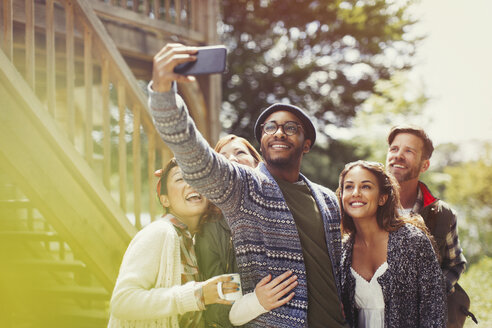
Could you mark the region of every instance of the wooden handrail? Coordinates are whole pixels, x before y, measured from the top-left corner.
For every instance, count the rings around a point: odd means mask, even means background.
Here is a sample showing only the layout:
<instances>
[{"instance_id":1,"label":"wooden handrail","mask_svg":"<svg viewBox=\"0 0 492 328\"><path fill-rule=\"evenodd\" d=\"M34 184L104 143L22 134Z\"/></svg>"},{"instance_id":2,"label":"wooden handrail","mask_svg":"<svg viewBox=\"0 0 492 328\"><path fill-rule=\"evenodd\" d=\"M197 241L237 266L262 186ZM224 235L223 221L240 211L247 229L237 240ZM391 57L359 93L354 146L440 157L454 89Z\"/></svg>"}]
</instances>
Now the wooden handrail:
<instances>
[{"instance_id":1,"label":"wooden handrail","mask_svg":"<svg viewBox=\"0 0 492 328\"><path fill-rule=\"evenodd\" d=\"M119 1L95 0L102 3L106 3L111 6L116 7L135 12L136 13L143 14L153 19L159 20L163 20L169 23L184 27L188 29L194 29L194 23L192 23L198 19L194 16L198 13L194 9L199 0L192 0L188 7L188 1L176 0L172 2L169 0L164 0L164 6L161 5L161 1L153 1L152 9L149 4L149 0L132 0L132 5L128 7L128 0L123 0ZM187 20L181 20L183 15ZM160 15L163 10L164 15Z\"/></svg>"},{"instance_id":2,"label":"wooden handrail","mask_svg":"<svg viewBox=\"0 0 492 328\"><path fill-rule=\"evenodd\" d=\"M54 116L56 109L55 110L56 104L56 93L55 86L56 88L55 75L55 43L54 18L54 0L47 0L46 3L46 47L46 59L47 93L46 97L48 101L47 102L49 112Z\"/></svg>"},{"instance_id":3,"label":"wooden handrail","mask_svg":"<svg viewBox=\"0 0 492 328\"><path fill-rule=\"evenodd\" d=\"M207 42L207 37L204 31L204 11L207 9L205 3L208 1L193 0L191 5L187 11L187 17L189 17L189 24L176 24L171 13L174 9L169 0L164 1L164 15L160 15L160 1L153 1L153 7L145 10L145 1L141 10L135 11L110 3L99 0L88 0L99 17L122 24L129 25L159 35L166 31L168 35L172 35L187 44L202 44Z\"/></svg>"},{"instance_id":4,"label":"wooden handrail","mask_svg":"<svg viewBox=\"0 0 492 328\"><path fill-rule=\"evenodd\" d=\"M1 0L0 62L0 93L1 111L7 119L0 130L0 169L12 176L47 221L60 235L60 259L65 258L65 240L108 291L112 290L123 253L136 230L162 213L156 196L154 171L172 156L155 129L148 111L145 87L137 81L100 19L99 9L131 13L134 17L153 14L150 1L136 2L128 8L119 7L120 0L113 1L109 4L94 0ZM182 40L190 39L192 45L210 42L209 34L215 31L213 19L203 13L211 8L210 1L188 1L178 3L187 14L175 19L168 10L168 21L152 19L141 20L146 32L153 30L163 44L168 39L160 36L174 34ZM200 130L207 136L208 113L203 95L197 84L191 84L181 89ZM167 8L176 5L177 1L160 1ZM211 98L211 83L202 83L207 86L207 98ZM205 16L210 26L203 30ZM92 7L97 2L98 10Z\"/></svg>"},{"instance_id":5,"label":"wooden handrail","mask_svg":"<svg viewBox=\"0 0 492 328\"><path fill-rule=\"evenodd\" d=\"M211 10L208 1L162 1L134 0L132 5L126 6L127 1L73 0L46 0L45 5L31 0L2 0L3 31L2 48L9 58L24 56L25 60L13 62L69 140L81 154L138 229L143 225L142 216L146 213L146 221L153 220L160 211L155 192L154 170L173 155L157 134L148 111L144 87L138 83L101 21L100 16L105 17L161 35L165 31L193 44L203 44L213 29L203 27L210 23L203 13ZM205 99L196 84L181 88L200 129L207 137L210 131ZM25 40L24 45L15 44L13 38L15 28L15 36ZM13 23L15 15L17 25ZM24 22L25 28L19 26Z\"/></svg>"},{"instance_id":6,"label":"wooden handrail","mask_svg":"<svg viewBox=\"0 0 492 328\"><path fill-rule=\"evenodd\" d=\"M3 0L3 16L2 14L3 20L3 49L8 58L11 60L13 59L13 7L12 0Z\"/></svg>"},{"instance_id":7,"label":"wooden handrail","mask_svg":"<svg viewBox=\"0 0 492 328\"><path fill-rule=\"evenodd\" d=\"M157 135L150 116L147 110L146 98L126 63L92 9L89 2L85 0L74 1L77 16L86 30L90 30L93 38L93 47L102 58L102 62L95 62L97 56L93 56L94 64L100 67L108 66L104 70L106 76L101 78L106 84L108 79L111 83L101 87L106 100L107 92L110 88L116 91L116 101L115 106L118 110L118 123L111 129L111 118L108 123L107 111L110 109L103 108L105 115L103 128L107 134L109 122L109 130L118 128L118 150L119 204L125 212L129 213L128 194L133 194L133 211L134 223L137 228L141 228L142 195L141 184L142 145L141 140L143 134L145 139L154 141L156 154L153 158L160 161L160 165L169 158L159 156L168 148ZM151 221L155 218L156 213L152 211L154 207L152 203L156 201L155 190L148 191L148 198L149 205L145 207L150 214ZM111 166L111 149L108 150L108 144L105 140L103 155L105 160L106 174ZM150 185L155 185L155 178L148 172L145 180ZM128 173L133 179L133 188L128 190ZM131 137L132 146L127 148L127 139ZM133 124L131 127L125 122L133 120ZM131 149L132 157L128 159L128 153ZM157 164L144 161L151 166ZM86 90L93 90L87 86L86 81ZM133 131L127 133L130 127ZM103 178L108 182L108 177Z\"/></svg>"},{"instance_id":8,"label":"wooden handrail","mask_svg":"<svg viewBox=\"0 0 492 328\"><path fill-rule=\"evenodd\" d=\"M0 130L0 169L8 174L19 188L33 203L42 215L70 245L71 249L88 265L101 283L109 292L113 288L121 258L136 229L128 221L125 215L77 150L63 134L47 110L36 96L5 54L0 50L0 93L1 113L5 119ZM31 215L27 220L27 226L31 231L34 226Z\"/></svg>"},{"instance_id":9,"label":"wooden handrail","mask_svg":"<svg viewBox=\"0 0 492 328\"><path fill-rule=\"evenodd\" d=\"M9 58L20 52L25 58L24 62L13 61L25 78L28 84L44 104L48 113L53 117L68 139L83 156L88 164L101 179L104 185L139 230L145 222L155 219L158 212L154 186L156 182L152 172L172 155L158 136L147 108L147 100L142 86L138 82L94 11L90 0L47 0L44 7L38 3L27 0L2 0L3 31L2 48ZM24 8L25 28L18 28L15 35L24 34L25 44L24 49L13 46L14 23L13 25L13 6ZM130 8L144 11L149 2ZM44 33L35 27L35 19L37 26L44 20ZM143 213L147 213L144 222L142 217ZM38 42L44 39L44 46Z\"/></svg>"},{"instance_id":10,"label":"wooden handrail","mask_svg":"<svg viewBox=\"0 0 492 328\"><path fill-rule=\"evenodd\" d=\"M74 25L75 18L74 16L73 3L69 0L66 4L65 9L66 37L65 36L66 52L66 101L67 123L67 128L68 136L71 142L74 143L75 119L75 105L73 97L67 95L74 95L75 82L72 77L75 76L75 57L74 40L75 36Z\"/></svg>"},{"instance_id":11,"label":"wooden handrail","mask_svg":"<svg viewBox=\"0 0 492 328\"><path fill-rule=\"evenodd\" d=\"M34 81L35 59L34 53L35 51L35 46L34 42L35 38L34 33L34 5L33 1L27 0L25 1L26 9L26 30L25 44L26 50L26 80L33 90L35 87Z\"/></svg>"}]
</instances>

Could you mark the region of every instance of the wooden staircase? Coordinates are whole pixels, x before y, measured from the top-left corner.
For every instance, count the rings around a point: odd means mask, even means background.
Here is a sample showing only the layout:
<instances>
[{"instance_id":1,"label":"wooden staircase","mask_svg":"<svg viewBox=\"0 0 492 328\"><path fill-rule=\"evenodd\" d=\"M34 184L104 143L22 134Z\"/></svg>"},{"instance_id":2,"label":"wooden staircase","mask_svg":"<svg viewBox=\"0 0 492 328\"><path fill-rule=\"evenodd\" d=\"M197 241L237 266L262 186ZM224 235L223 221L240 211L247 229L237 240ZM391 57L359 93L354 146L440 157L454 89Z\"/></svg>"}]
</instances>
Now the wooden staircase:
<instances>
[{"instance_id":1,"label":"wooden staircase","mask_svg":"<svg viewBox=\"0 0 492 328\"><path fill-rule=\"evenodd\" d=\"M215 44L218 36L203 26L215 25L217 17L217 1L161 1L31 0L2 0L0 7L1 16L0 89L0 327L103 327L107 325L109 300L123 254L136 231L159 215L153 172L171 157L171 153L159 138L147 109L145 90L146 82L135 78L147 79L154 48L145 46L140 50L129 42L124 36L137 29L145 41L162 44L177 39L189 44ZM192 85L182 86L181 90L202 133L213 143L218 136L218 111L220 100L220 76L209 76Z\"/></svg>"},{"instance_id":2,"label":"wooden staircase","mask_svg":"<svg viewBox=\"0 0 492 328\"><path fill-rule=\"evenodd\" d=\"M110 292L100 284L83 261L77 258L70 247L46 220L32 202L19 192L14 184L7 184L8 177L2 176L2 183L0 195L0 260L2 264L0 275L0 284L2 292L0 302L2 308L0 322L2 327L103 327L107 325L107 314Z\"/></svg>"}]
</instances>

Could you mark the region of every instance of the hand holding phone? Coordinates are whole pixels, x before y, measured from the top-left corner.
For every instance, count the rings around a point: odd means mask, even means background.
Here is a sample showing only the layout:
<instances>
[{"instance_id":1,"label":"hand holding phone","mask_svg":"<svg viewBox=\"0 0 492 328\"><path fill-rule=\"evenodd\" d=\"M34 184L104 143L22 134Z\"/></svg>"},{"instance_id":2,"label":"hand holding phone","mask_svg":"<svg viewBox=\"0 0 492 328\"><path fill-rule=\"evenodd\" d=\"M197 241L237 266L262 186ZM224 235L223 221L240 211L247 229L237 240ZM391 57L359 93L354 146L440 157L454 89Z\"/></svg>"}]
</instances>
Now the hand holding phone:
<instances>
[{"instance_id":1,"label":"hand holding phone","mask_svg":"<svg viewBox=\"0 0 492 328\"><path fill-rule=\"evenodd\" d=\"M178 65L174 68L174 72L183 75L195 75L208 74L221 73L225 70L226 54L227 52L225 46L219 45L220 46L215 46L197 47L198 50L196 54L196 61L183 63Z\"/></svg>"}]
</instances>

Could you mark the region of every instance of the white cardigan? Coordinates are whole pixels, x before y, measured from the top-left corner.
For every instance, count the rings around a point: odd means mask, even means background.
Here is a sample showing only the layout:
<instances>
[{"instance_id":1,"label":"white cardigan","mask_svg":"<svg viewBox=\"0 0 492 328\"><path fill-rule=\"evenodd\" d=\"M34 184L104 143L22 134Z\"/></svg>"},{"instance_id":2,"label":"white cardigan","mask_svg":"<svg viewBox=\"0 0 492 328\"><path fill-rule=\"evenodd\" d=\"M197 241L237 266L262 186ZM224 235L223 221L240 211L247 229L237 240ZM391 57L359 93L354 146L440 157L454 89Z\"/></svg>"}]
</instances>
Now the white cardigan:
<instances>
[{"instance_id":1,"label":"white cardigan","mask_svg":"<svg viewBox=\"0 0 492 328\"><path fill-rule=\"evenodd\" d=\"M153 222L137 233L131 242L124 256L111 300L111 313L108 328L130 327L141 328L167 327L178 328L178 315L191 311L198 311L199 309L194 292L196 282L192 281L181 286L181 264L179 240L177 233L173 225L165 217Z\"/></svg>"},{"instance_id":2,"label":"white cardigan","mask_svg":"<svg viewBox=\"0 0 492 328\"><path fill-rule=\"evenodd\" d=\"M155 221L148 225L136 234L125 252L111 300L111 315L109 321L108 328L162 328L166 327L179 328L178 315L188 312L200 310L194 293L196 282L191 281L181 286L181 263L179 239L174 227L167 216ZM267 312L260 304L254 292L252 292L237 300L230 311L230 320L235 325L241 325L246 323L263 313Z\"/></svg>"}]
</instances>

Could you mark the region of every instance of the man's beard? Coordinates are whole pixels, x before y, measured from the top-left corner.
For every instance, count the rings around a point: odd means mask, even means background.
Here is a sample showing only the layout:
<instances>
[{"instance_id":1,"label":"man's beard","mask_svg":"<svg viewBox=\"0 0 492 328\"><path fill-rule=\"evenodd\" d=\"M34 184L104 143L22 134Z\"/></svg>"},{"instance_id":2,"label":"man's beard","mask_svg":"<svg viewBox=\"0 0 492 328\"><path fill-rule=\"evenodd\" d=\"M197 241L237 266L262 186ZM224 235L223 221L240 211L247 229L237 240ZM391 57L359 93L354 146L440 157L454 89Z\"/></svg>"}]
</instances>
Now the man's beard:
<instances>
[{"instance_id":1,"label":"man's beard","mask_svg":"<svg viewBox=\"0 0 492 328\"><path fill-rule=\"evenodd\" d=\"M392 172L395 177L400 184L407 181L414 179L419 177L420 171L421 165L422 167L422 162L417 165L411 168L410 169L408 172L402 173L396 173Z\"/></svg>"},{"instance_id":2,"label":"man's beard","mask_svg":"<svg viewBox=\"0 0 492 328\"><path fill-rule=\"evenodd\" d=\"M263 147L262 146L261 151L265 161L268 165L273 166L278 168L282 168L286 169L291 167L293 165L298 162L298 159L302 156L303 150L301 147L298 148L293 151L289 156L285 157L276 157L274 158L270 157L270 153L265 151Z\"/></svg>"}]
</instances>

